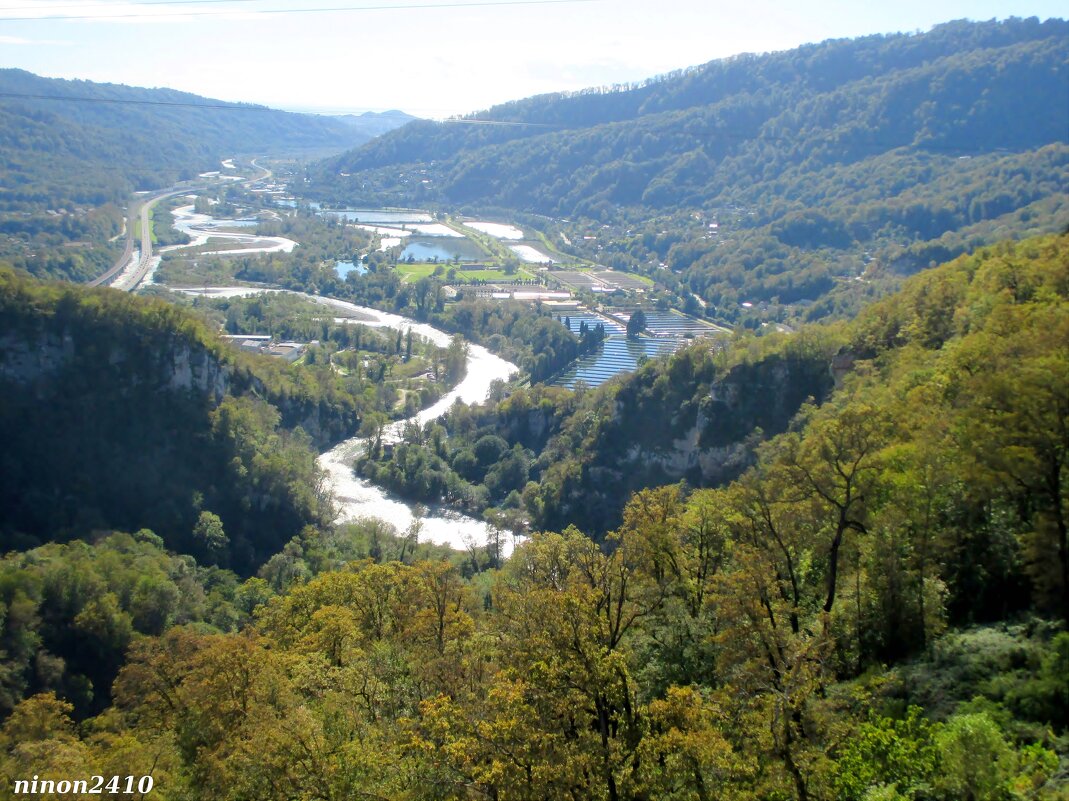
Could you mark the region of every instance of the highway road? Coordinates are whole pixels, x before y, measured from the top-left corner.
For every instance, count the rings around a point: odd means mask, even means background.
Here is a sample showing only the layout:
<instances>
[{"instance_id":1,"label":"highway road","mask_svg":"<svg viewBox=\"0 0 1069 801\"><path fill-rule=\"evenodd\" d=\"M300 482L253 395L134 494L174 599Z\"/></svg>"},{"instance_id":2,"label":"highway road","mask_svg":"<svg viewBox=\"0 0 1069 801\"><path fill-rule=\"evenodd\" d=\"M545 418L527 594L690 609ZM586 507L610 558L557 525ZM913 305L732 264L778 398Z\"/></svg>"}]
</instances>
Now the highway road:
<instances>
[{"instance_id":1,"label":"highway road","mask_svg":"<svg viewBox=\"0 0 1069 801\"><path fill-rule=\"evenodd\" d=\"M149 221L152 209L159 201L182 193L192 193L204 188L203 184L177 188L173 187L148 197L133 201L130 205L126 222L126 244L123 253L111 268L99 277L88 283L89 287L104 285L126 291L133 291L145 278L151 268L153 257L151 236L152 230ZM136 266L131 264L133 257L133 218L139 214L141 222L141 236L139 260ZM264 180L272 176L272 172L267 168L259 165L254 158L250 164L264 173L241 182L246 184Z\"/></svg>"},{"instance_id":2,"label":"highway road","mask_svg":"<svg viewBox=\"0 0 1069 801\"><path fill-rule=\"evenodd\" d=\"M125 246L122 254L108 271L89 282L88 285L94 287L102 285L108 285L119 275L132 259L133 253L133 233L130 219L136 214L141 204L133 203L128 211L125 226Z\"/></svg>"},{"instance_id":3,"label":"highway road","mask_svg":"<svg viewBox=\"0 0 1069 801\"><path fill-rule=\"evenodd\" d=\"M159 201L194 190L190 187L184 187L179 189L170 189L144 200L140 206L140 224L141 236L139 260L136 266L132 270L124 269L109 283L110 287L126 291L133 291L144 279L151 267L153 259L152 240L152 227L150 220L152 210ZM128 257L126 265L130 266Z\"/></svg>"},{"instance_id":4,"label":"highway road","mask_svg":"<svg viewBox=\"0 0 1069 801\"><path fill-rule=\"evenodd\" d=\"M133 201L129 208L126 223L126 243L123 253L108 271L88 283L89 287L104 285L131 292L144 278L151 266L152 258L152 230L149 220L152 209L160 200L195 189L186 187L179 189L169 189L152 196ZM134 255L133 240L133 218L140 215L141 227L141 237L139 258L136 266L131 264Z\"/></svg>"}]
</instances>

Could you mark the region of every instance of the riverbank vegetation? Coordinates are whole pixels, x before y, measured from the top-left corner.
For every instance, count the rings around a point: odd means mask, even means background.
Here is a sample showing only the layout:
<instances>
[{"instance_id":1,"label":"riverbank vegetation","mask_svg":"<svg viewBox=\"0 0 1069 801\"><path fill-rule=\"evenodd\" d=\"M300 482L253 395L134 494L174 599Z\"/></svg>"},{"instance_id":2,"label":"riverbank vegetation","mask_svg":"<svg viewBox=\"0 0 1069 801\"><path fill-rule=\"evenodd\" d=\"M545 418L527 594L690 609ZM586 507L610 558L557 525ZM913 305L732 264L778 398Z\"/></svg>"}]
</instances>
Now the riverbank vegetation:
<instances>
[{"instance_id":1,"label":"riverbank vegetation","mask_svg":"<svg viewBox=\"0 0 1069 801\"><path fill-rule=\"evenodd\" d=\"M153 225L153 249L187 244L190 240L189 235L175 228L175 218L172 212L178 208L189 205L189 196L180 195L159 201L153 208L150 219ZM135 240L140 244L135 234Z\"/></svg>"},{"instance_id":2,"label":"riverbank vegetation","mask_svg":"<svg viewBox=\"0 0 1069 801\"><path fill-rule=\"evenodd\" d=\"M248 297L214 298L195 298L191 305L229 335L270 335L273 339L309 343L299 363L306 365L327 365L344 378L348 392L364 397L368 408L395 419L409 416L431 405L463 379L466 373L466 348L457 341L441 347L407 329L372 327L360 323L361 314L345 309L316 303L309 299L285 293L264 293Z\"/></svg>"},{"instance_id":3,"label":"riverbank vegetation","mask_svg":"<svg viewBox=\"0 0 1069 801\"><path fill-rule=\"evenodd\" d=\"M370 253L365 260L367 274L351 271L343 280L336 271L335 262L344 255L350 259L366 241L354 228L323 217L283 217L276 223L259 225L258 232L299 238L303 246L290 253L194 260L178 255L163 262L160 274L161 283L196 286L208 283L253 282L324 295L410 317L485 347L522 368L533 382L542 381L559 372L580 355L591 352L599 342L596 331L578 338L557 322L554 315L535 304L460 297L456 302L446 302L445 276L421 278L413 283L406 282L386 254Z\"/></svg>"},{"instance_id":4,"label":"riverbank vegetation","mask_svg":"<svg viewBox=\"0 0 1069 801\"><path fill-rule=\"evenodd\" d=\"M158 271L160 282L172 286L228 285L237 282L253 282L306 290L315 294L334 294L341 280L334 267L338 260L355 260L370 244L370 234L352 226L347 226L331 218L307 213L283 215L274 210L262 208L262 199L235 187L226 187L215 192L217 204L207 204L207 193L198 197L196 211L210 215L257 216L256 229L241 229L245 233L284 237L301 244L292 251L253 256L239 254L223 257L199 258L197 252L184 249L165 254Z\"/></svg>"},{"instance_id":5,"label":"riverbank vegetation","mask_svg":"<svg viewBox=\"0 0 1069 801\"><path fill-rule=\"evenodd\" d=\"M262 197L235 188L220 194L215 205L197 201L206 211L223 209L229 214L258 216L257 235L282 236L301 242L294 251L244 256L200 258L186 250L166 254L157 273L162 285L192 287L241 283L278 287L336 298L407 316L478 344L520 367L529 381L537 383L552 378L580 356L596 351L603 337L603 330L589 330L577 336L558 323L555 316L540 304L477 298L475 287L457 283L450 270L459 271L459 265L413 265L431 268L428 274L413 281L397 263L396 254L374 251L358 256L369 243L369 234L332 216L301 210L283 214L261 208ZM338 261L360 261L362 268L341 276L336 269ZM494 270L471 270L487 281Z\"/></svg>"},{"instance_id":6,"label":"riverbank vegetation","mask_svg":"<svg viewBox=\"0 0 1069 801\"><path fill-rule=\"evenodd\" d=\"M619 524L625 495L635 490L683 478L697 487L735 478L752 458L754 445L764 437L782 432L805 401L826 399L834 384L828 365L844 340L839 330L814 328L793 336L745 337L734 343L700 342L666 360L651 361L634 373L590 391L581 387L575 392L542 384L503 392L481 405L456 407L421 430L407 429L403 441L388 453L371 454L357 465L357 471L405 497L425 503L448 502L474 514L486 514L520 531L558 528L573 523L597 538Z\"/></svg>"}]
</instances>

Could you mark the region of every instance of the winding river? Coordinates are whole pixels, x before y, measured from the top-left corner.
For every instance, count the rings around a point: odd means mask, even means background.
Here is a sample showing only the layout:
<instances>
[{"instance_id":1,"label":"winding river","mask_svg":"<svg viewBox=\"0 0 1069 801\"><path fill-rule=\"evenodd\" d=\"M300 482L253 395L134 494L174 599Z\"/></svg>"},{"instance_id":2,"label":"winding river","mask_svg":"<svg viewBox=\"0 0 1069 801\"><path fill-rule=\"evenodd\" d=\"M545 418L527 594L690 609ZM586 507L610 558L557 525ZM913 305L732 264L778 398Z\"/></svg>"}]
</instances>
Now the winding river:
<instances>
[{"instance_id":1,"label":"winding river","mask_svg":"<svg viewBox=\"0 0 1069 801\"><path fill-rule=\"evenodd\" d=\"M362 518L377 518L390 522L400 533L409 528L416 519L413 505L390 496L381 488L353 473L353 462L365 451L366 439L354 436L320 455L318 461L329 477L339 511L338 522L348 522ZM406 424L413 421L422 425L445 414L455 402L476 403L485 400L494 380L506 380L519 370L515 365L491 353L484 347L469 343L465 378L434 404L413 416L390 424L384 433L387 439L397 441ZM446 508L430 507L420 518L419 538L463 550L473 544L483 545L490 531L486 523ZM332 298L291 292L312 301L356 316L336 319L342 322L412 331L439 346L447 346L452 339L449 334L409 318ZM213 297L228 297L257 294L265 289L247 287L216 287L177 290L185 293ZM503 556L511 552L513 543L506 537Z\"/></svg>"},{"instance_id":2,"label":"winding river","mask_svg":"<svg viewBox=\"0 0 1069 801\"><path fill-rule=\"evenodd\" d=\"M256 220L235 220L219 219L195 212L193 203L173 209L174 228L190 237L191 241L187 243L171 245L160 248L154 257L144 282L147 286L156 283L155 275L165 253L205 245L211 239L244 245L246 247L199 253L200 256L223 255L243 255L282 252L290 252L299 244L293 240L277 236L267 236L220 230L220 228L251 227L256 225Z\"/></svg>"},{"instance_id":3,"label":"winding river","mask_svg":"<svg viewBox=\"0 0 1069 801\"><path fill-rule=\"evenodd\" d=\"M401 532L416 520L412 506L390 496L381 488L354 474L352 464L366 447L364 438L351 438L319 456L319 463L330 476L342 522L362 517L375 517L389 521ZM423 424L444 415L455 402L476 403L486 399L493 381L506 380L518 370L516 366L489 352L486 348L469 343L466 375L460 383L433 405L404 420L393 423L386 429L386 438L396 440L407 423L413 421ZM420 519L420 538L463 550L471 544L483 545L490 532L486 523L448 509L431 508ZM448 345L451 337L444 332L397 315L385 313L330 298L314 297L317 302L361 313L372 319L355 321L365 325L409 329L441 346ZM511 552L513 542L507 541L503 556Z\"/></svg>"},{"instance_id":4,"label":"winding river","mask_svg":"<svg viewBox=\"0 0 1069 801\"><path fill-rule=\"evenodd\" d=\"M338 522L347 522L363 518L378 518L388 522L402 533L417 520L413 505L390 496L381 488L355 475L352 465L366 446L366 439L355 437L344 441L319 456L319 463L329 477L339 511ZM456 401L471 403L485 401L494 380L506 380L519 370L516 366L496 356L481 346L468 343L467 371L464 379L436 403L413 416L391 424L386 431L387 438L396 440L407 423L414 421L422 425L445 414ZM419 518L419 538L463 550L473 545L482 545L487 541L489 529L486 523L446 508L430 507ZM452 339L449 334L411 319L328 297L294 293L349 315L337 319L342 322L412 331L439 346L447 346ZM228 232L225 236L232 241L247 243L248 247L231 253L275 252L286 247L281 242L262 236ZM264 292L263 288L227 286L175 290L212 297L229 297ZM234 221L218 220L195 214L197 229L189 232L203 235L216 226L232 225ZM192 226L191 206L176 210L180 222ZM511 538L506 537L503 549L506 555L512 548Z\"/></svg>"}]
</instances>

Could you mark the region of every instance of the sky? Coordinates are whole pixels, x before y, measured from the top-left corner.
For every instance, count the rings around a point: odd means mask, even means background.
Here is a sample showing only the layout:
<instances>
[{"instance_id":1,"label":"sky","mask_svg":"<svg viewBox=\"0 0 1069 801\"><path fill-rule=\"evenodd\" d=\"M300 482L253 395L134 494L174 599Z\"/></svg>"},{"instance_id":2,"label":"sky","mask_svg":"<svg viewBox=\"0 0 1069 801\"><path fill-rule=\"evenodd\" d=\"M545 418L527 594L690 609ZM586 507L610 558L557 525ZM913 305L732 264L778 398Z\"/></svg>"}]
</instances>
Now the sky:
<instances>
[{"instance_id":1,"label":"sky","mask_svg":"<svg viewBox=\"0 0 1069 801\"><path fill-rule=\"evenodd\" d=\"M0 67L16 67L46 76L178 89L228 101L254 102L291 110L342 113L394 109L438 119L485 109L496 103L537 94L632 82L730 55L783 50L831 38L922 31L952 19L1065 18L1065 0L898 0L894 3L871 0L179 0L169 3L158 0L0 0Z\"/></svg>"}]
</instances>

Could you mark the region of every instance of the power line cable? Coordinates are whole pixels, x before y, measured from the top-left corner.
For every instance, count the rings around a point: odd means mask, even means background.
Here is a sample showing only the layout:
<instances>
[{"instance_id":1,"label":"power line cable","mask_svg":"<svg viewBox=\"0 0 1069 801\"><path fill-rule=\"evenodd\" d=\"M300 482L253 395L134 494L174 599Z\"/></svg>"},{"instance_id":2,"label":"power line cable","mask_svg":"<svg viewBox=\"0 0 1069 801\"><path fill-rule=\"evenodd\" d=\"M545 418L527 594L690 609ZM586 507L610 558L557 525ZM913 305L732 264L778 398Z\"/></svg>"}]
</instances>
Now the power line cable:
<instances>
[{"instance_id":1,"label":"power line cable","mask_svg":"<svg viewBox=\"0 0 1069 801\"><path fill-rule=\"evenodd\" d=\"M263 2L263 0L146 0L142 2L124 2L123 5L128 6L185 5L198 4L236 3L253 2ZM42 10L41 4L29 6L10 6L0 7L0 13L16 11ZM52 11L70 9L85 9L86 3L74 5L62 5L50 6L45 10ZM106 6L107 2L103 1L92 5Z\"/></svg>"},{"instance_id":2,"label":"power line cable","mask_svg":"<svg viewBox=\"0 0 1069 801\"><path fill-rule=\"evenodd\" d=\"M196 17L227 16L233 13L239 13L247 16L322 13L342 13L381 10L402 10L417 9L421 10L536 5L567 4L598 2L603 0L477 0L470 2L427 3L390 5L304 8L239 10L229 11L182 11L171 13L154 13L150 14L136 13L85 15L61 15L37 17L0 17L0 21L11 22L66 21L81 20L104 21L148 18L157 19L177 17Z\"/></svg>"},{"instance_id":3,"label":"power line cable","mask_svg":"<svg viewBox=\"0 0 1069 801\"><path fill-rule=\"evenodd\" d=\"M93 97L6 92L0 92L0 98L46 100L69 102L101 103L139 105L170 106L187 107L220 110L231 110L264 112L279 111L266 106L258 105L225 104L213 103L200 103L176 101L164 101Z\"/></svg>"},{"instance_id":4,"label":"power line cable","mask_svg":"<svg viewBox=\"0 0 1069 801\"><path fill-rule=\"evenodd\" d=\"M438 121L434 121L442 124L464 124L479 125L502 126L512 126L546 128L563 128L566 127L560 124L556 125L545 123L538 123L518 121L458 118L448 118Z\"/></svg>"}]
</instances>

